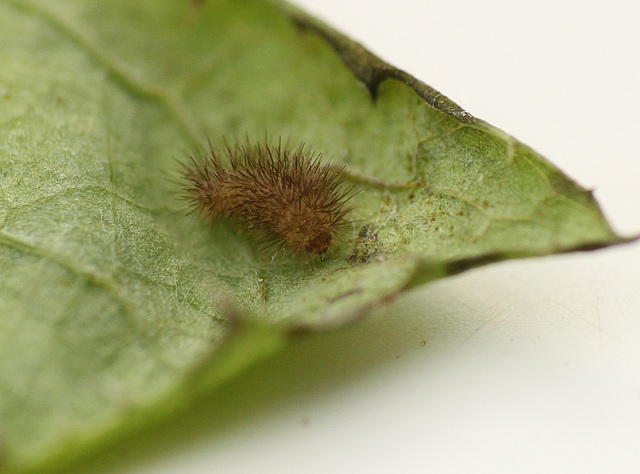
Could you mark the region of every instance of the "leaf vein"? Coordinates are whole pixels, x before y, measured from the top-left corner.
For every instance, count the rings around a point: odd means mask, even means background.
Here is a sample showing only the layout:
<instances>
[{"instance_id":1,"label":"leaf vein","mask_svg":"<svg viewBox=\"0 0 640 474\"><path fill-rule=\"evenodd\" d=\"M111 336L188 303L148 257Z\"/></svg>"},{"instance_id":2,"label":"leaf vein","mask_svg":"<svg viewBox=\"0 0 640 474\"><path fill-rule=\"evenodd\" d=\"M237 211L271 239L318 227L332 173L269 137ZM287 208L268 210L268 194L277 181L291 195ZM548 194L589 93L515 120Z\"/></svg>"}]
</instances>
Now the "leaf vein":
<instances>
[{"instance_id":1,"label":"leaf vein","mask_svg":"<svg viewBox=\"0 0 640 474\"><path fill-rule=\"evenodd\" d=\"M133 94L162 106L171 115L186 134L193 145L197 146L200 142L200 128L182 101L174 94L167 90L150 85L139 79L121 63L117 59L102 52L98 42L86 31L82 32L78 30L72 25L59 17L53 12L28 0L8 0L15 6L25 12L39 19L54 28L83 50L108 72L113 79L124 89Z\"/></svg>"}]
</instances>

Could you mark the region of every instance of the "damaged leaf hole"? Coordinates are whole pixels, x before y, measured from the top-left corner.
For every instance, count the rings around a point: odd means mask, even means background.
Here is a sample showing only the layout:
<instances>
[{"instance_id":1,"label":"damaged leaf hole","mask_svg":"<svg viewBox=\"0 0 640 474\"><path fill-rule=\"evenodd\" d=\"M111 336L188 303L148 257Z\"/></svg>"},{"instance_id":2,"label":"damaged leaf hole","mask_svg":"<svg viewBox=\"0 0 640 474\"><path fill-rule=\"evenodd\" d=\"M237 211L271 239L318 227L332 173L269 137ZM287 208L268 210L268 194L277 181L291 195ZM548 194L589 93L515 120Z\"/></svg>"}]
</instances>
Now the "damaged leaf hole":
<instances>
[{"instance_id":1,"label":"damaged leaf hole","mask_svg":"<svg viewBox=\"0 0 640 474\"><path fill-rule=\"evenodd\" d=\"M352 253L348 259L349 261L362 264L367 263L375 256L377 261L383 261L385 258L383 253L384 246L379 239L378 232L373 230L370 224L365 224L359 229L358 236L359 240L354 247Z\"/></svg>"}]
</instances>

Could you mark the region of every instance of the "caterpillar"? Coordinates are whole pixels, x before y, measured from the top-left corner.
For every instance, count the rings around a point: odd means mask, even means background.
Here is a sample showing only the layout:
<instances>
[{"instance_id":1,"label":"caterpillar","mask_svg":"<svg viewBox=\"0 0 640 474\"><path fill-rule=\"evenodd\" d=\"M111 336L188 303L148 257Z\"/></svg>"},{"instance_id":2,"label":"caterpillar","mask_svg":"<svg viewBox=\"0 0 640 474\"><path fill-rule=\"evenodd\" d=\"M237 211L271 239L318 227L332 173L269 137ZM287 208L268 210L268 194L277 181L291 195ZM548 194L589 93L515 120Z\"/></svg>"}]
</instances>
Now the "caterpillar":
<instances>
[{"instance_id":1,"label":"caterpillar","mask_svg":"<svg viewBox=\"0 0 640 474\"><path fill-rule=\"evenodd\" d=\"M304 144L292 149L285 146L259 142L232 146L227 145L222 155L212 148L202 160L194 157L183 165L183 177L187 183L184 197L188 199L193 211L197 211L210 221L222 218L230 219L241 229L256 237L257 242L266 248L276 248L276 253L284 247L296 254L313 254L322 255L328 251L337 234L343 230L349 222L347 218L352 209L346 205L351 197L352 187L344 187L339 170L320 162L321 154L307 151Z\"/></svg>"}]
</instances>

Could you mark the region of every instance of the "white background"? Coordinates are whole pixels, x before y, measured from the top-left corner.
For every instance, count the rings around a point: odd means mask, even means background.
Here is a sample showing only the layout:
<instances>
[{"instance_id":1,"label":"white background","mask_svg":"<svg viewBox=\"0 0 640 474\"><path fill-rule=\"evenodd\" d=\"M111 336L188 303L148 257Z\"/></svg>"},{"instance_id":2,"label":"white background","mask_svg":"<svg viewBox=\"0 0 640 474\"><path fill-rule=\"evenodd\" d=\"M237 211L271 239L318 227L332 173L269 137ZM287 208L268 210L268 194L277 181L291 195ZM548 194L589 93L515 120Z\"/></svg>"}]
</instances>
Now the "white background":
<instances>
[{"instance_id":1,"label":"white background","mask_svg":"<svg viewBox=\"0 0 640 474\"><path fill-rule=\"evenodd\" d=\"M301 340L277 359L258 365L209 402L229 406L227 415L195 411L166 433L149 437L150 455L126 465L127 472L162 473L453 473L550 472L573 473L640 473L640 243L601 251L498 264L429 285L376 312L369 321L347 330ZM640 3L634 0L581 1L575 0L452 0L444 3L427 0L362 1L352 0L300 0L296 2L368 47L384 59L422 79L470 111L530 145L587 188L592 188L615 229L626 236L640 231Z\"/></svg>"}]
</instances>

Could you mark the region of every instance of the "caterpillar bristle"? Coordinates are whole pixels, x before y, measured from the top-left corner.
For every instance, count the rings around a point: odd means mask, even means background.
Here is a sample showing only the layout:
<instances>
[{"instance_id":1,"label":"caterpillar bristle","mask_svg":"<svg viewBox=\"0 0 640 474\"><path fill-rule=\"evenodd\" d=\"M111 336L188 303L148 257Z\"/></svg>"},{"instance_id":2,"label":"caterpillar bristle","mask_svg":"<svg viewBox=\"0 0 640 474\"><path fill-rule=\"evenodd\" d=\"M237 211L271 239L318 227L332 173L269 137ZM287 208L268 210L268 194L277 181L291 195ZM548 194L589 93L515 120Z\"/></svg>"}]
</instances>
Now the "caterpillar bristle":
<instances>
[{"instance_id":1,"label":"caterpillar bristle","mask_svg":"<svg viewBox=\"0 0 640 474\"><path fill-rule=\"evenodd\" d=\"M242 229L255 236L257 242L262 248L275 249L276 254L285 248L296 254L312 254L321 255L328 251L337 234L344 231L349 223L347 216L353 210L345 204L352 198L352 187L344 187L339 171L321 162L321 154L308 151L304 142L296 148L283 147L281 140L275 144L263 143L248 143L233 146L225 141L222 158L210 144L209 152L201 159L192 157L182 164L182 175L186 183L186 197L193 212L197 210L210 222L223 218L231 219Z\"/></svg>"}]
</instances>

